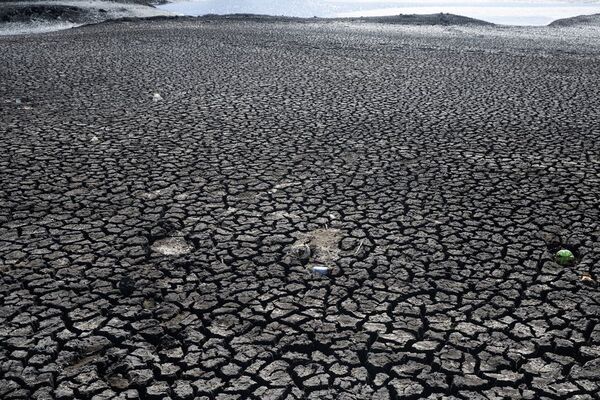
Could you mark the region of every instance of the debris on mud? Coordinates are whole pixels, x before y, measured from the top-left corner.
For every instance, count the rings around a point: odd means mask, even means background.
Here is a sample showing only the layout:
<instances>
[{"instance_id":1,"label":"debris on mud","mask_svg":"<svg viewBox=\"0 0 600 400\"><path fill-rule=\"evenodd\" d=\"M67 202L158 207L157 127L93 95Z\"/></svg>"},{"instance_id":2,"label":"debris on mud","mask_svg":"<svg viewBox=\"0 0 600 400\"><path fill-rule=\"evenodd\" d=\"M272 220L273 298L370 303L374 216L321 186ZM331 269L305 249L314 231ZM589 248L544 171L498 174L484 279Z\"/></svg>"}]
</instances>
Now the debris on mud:
<instances>
[{"instance_id":1,"label":"debris on mud","mask_svg":"<svg viewBox=\"0 0 600 400\"><path fill-rule=\"evenodd\" d=\"M597 283L594 279L590 274L585 273L580 276L580 281L585 284L588 285L594 285Z\"/></svg>"},{"instance_id":2,"label":"debris on mud","mask_svg":"<svg viewBox=\"0 0 600 400\"><path fill-rule=\"evenodd\" d=\"M573 264L575 260L575 256L574 255L570 250L566 249L561 249L556 253L555 257L555 261L560 265L564 266L568 266Z\"/></svg>"},{"instance_id":3,"label":"debris on mud","mask_svg":"<svg viewBox=\"0 0 600 400\"><path fill-rule=\"evenodd\" d=\"M339 229L329 228L322 228L310 232L301 234L296 242L291 246L291 251L302 259L301 257L308 258L312 257L313 260L318 262L325 263L335 261L339 256L339 243L341 240L341 232Z\"/></svg>"},{"instance_id":4,"label":"debris on mud","mask_svg":"<svg viewBox=\"0 0 600 400\"><path fill-rule=\"evenodd\" d=\"M312 272L321 275L328 275L330 271L328 267L319 265L316 265L312 267Z\"/></svg>"},{"instance_id":5,"label":"debris on mud","mask_svg":"<svg viewBox=\"0 0 600 400\"><path fill-rule=\"evenodd\" d=\"M154 93L153 96L153 102L158 102L163 100L163 97L158 93Z\"/></svg>"}]
</instances>

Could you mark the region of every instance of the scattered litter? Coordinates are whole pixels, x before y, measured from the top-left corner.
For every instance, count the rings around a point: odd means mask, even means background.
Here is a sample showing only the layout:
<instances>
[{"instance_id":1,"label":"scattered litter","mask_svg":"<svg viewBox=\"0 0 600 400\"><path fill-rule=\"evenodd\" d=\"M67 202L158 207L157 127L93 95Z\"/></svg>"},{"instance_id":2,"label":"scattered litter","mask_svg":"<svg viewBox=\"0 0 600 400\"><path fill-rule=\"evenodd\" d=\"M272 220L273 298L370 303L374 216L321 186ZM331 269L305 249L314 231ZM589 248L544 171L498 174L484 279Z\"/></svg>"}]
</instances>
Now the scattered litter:
<instances>
[{"instance_id":1,"label":"scattered litter","mask_svg":"<svg viewBox=\"0 0 600 400\"><path fill-rule=\"evenodd\" d=\"M290 247L294 252L299 248L304 248L309 247L311 251L310 257L312 257L314 262L326 263L337 260L339 256L339 243L341 240L341 231L337 229L331 229L327 228L321 228L310 232L299 234L296 242Z\"/></svg>"},{"instance_id":2,"label":"scattered litter","mask_svg":"<svg viewBox=\"0 0 600 400\"><path fill-rule=\"evenodd\" d=\"M317 265L312 267L312 271L317 274L322 275L328 275L329 273L329 268L325 266L321 266Z\"/></svg>"},{"instance_id":3,"label":"scattered litter","mask_svg":"<svg viewBox=\"0 0 600 400\"><path fill-rule=\"evenodd\" d=\"M163 100L162 96L158 93L154 93L153 97L153 101L155 102L159 102L159 101Z\"/></svg>"},{"instance_id":4,"label":"scattered litter","mask_svg":"<svg viewBox=\"0 0 600 400\"><path fill-rule=\"evenodd\" d=\"M358 254L362 248L364 243L364 239L362 239L359 244L359 245L356 250L354 254L355 256L358 255Z\"/></svg>"},{"instance_id":5,"label":"scattered litter","mask_svg":"<svg viewBox=\"0 0 600 400\"><path fill-rule=\"evenodd\" d=\"M563 266L567 266L571 265L575 261L575 257L571 251L567 249L562 249L557 252L555 256L555 260L558 264Z\"/></svg>"},{"instance_id":6,"label":"scattered litter","mask_svg":"<svg viewBox=\"0 0 600 400\"><path fill-rule=\"evenodd\" d=\"M580 278L580 281L586 284L594 284L595 282L594 278L589 274L582 274Z\"/></svg>"}]
</instances>

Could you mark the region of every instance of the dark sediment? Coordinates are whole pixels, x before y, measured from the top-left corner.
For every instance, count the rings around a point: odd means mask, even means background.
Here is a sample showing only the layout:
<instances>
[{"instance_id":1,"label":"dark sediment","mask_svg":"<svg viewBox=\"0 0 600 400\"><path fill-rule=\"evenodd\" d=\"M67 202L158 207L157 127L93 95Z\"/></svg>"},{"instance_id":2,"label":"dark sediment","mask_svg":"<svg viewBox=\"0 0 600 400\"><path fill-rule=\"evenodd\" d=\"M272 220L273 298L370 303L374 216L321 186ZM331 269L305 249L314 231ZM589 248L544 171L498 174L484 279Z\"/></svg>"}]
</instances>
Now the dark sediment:
<instances>
[{"instance_id":1,"label":"dark sediment","mask_svg":"<svg viewBox=\"0 0 600 400\"><path fill-rule=\"evenodd\" d=\"M299 398L322 399L492 399L594 399L600 387L600 307L598 294L600 167L600 83L597 42L509 35L509 30L438 28L279 22L260 24L245 20L201 19L109 23L39 36L0 38L0 398L5 399L194 399ZM564 268L553 261L559 248L572 249L577 263ZM327 276L310 272L318 266L329 267Z\"/></svg>"}]
</instances>

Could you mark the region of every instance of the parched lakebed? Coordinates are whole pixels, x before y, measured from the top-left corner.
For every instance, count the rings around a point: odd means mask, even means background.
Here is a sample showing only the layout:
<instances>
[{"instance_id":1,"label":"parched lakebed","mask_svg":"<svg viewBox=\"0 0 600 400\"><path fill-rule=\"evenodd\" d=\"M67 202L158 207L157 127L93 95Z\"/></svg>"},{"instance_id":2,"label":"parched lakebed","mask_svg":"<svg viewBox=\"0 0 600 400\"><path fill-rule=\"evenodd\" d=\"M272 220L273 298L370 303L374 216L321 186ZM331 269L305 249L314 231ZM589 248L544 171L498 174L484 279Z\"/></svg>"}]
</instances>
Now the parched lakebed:
<instances>
[{"instance_id":1,"label":"parched lakebed","mask_svg":"<svg viewBox=\"0 0 600 400\"><path fill-rule=\"evenodd\" d=\"M237 17L113 22L47 34L0 38L0 393L2 399L247 399L303 398L320 399L498 399L592 399L600 384L600 311L598 294L600 169L600 47L597 27L523 28L414 26ZM563 247L575 257L570 265L558 265L553 255Z\"/></svg>"}]
</instances>

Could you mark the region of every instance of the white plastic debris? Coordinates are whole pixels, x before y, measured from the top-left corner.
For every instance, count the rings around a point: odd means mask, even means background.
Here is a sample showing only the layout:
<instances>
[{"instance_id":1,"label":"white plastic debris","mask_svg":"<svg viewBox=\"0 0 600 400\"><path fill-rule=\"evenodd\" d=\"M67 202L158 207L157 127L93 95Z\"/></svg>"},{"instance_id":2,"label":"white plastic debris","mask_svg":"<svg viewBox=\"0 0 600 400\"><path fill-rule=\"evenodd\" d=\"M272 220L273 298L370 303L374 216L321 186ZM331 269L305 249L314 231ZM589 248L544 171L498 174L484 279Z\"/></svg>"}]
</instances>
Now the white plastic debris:
<instances>
[{"instance_id":1,"label":"white plastic debris","mask_svg":"<svg viewBox=\"0 0 600 400\"><path fill-rule=\"evenodd\" d=\"M312 271L317 274L322 275L328 275L329 273L329 268L325 266L317 265L312 267Z\"/></svg>"},{"instance_id":2,"label":"white plastic debris","mask_svg":"<svg viewBox=\"0 0 600 400\"><path fill-rule=\"evenodd\" d=\"M92 136L90 140L90 142L95 143L99 142L99 138L97 136L93 135Z\"/></svg>"},{"instance_id":3,"label":"white plastic debris","mask_svg":"<svg viewBox=\"0 0 600 400\"><path fill-rule=\"evenodd\" d=\"M158 102L164 99L162 97L159 93L154 93L153 96L153 100L154 102Z\"/></svg>"}]
</instances>

